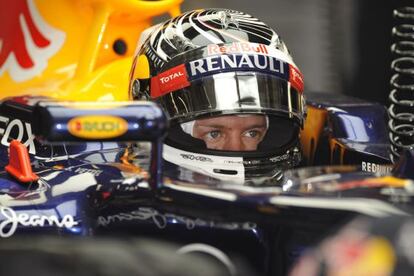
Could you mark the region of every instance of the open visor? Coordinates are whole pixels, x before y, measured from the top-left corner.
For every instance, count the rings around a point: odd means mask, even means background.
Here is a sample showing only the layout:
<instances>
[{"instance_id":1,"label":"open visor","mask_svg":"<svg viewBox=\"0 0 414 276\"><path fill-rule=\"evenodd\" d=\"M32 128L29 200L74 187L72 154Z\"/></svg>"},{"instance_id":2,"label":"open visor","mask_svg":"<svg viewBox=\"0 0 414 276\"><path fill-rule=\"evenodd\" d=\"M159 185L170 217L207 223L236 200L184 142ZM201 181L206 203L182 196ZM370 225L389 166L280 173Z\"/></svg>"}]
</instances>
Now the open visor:
<instances>
[{"instance_id":1,"label":"open visor","mask_svg":"<svg viewBox=\"0 0 414 276\"><path fill-rule=\"evenodd\" d=\"M247 113L274 115L295 119L298 124L302 125L304 119L303 114L304 105L302 93L300 93L286 80L270 74L260 72L244 71L238 71L234 72L226 72L209 75L190 81L186 80L188 83L179 89L161 95L153 92L153 86L151 89L151 97L157 101L169 115L173 122L181 123L203 117L234 114Z\"/></svg>"}]
</instances>

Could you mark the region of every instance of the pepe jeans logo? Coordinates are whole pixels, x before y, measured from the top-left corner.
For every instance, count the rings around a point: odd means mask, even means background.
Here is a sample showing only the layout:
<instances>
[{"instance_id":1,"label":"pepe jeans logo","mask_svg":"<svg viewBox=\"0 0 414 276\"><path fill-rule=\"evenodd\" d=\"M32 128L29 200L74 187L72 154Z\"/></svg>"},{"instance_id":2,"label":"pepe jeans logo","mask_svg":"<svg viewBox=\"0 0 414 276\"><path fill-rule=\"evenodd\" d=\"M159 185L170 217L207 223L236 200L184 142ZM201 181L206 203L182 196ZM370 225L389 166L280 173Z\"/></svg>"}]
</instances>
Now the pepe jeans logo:
<instances>
[{"instance_id":1,"label":"pepe jeans logo","mask_svg":"<svg viewBox=\"0 0 414 276\"><path fill-rule=\"evenodd\" d=\"M17 214L14 210L8 207L0 207L0 211L4 218L0 223L0 237L5 238L12 236L16 231L19 224L22 226L27 226L42 227L46 225L52 226L54 225L61 228L71 228L79 224L75 221L73 216L69 215L64 215L60 221L58 217L53 215L49 216L41 215L30 215L26 213L21 213Z\"/></svg>"},{"instance_id":2,"label":"pepe jeans logo","mask_svg":"<svg viewBox=\"0 0 414 276\"><path fill-rule=\"evenodd\" d=\"M118 137L124 134L128 129L128 123L123 119L119 117L108 115L86 115L84 116L79 116L72 119L68 122L68 130L73 136L86 139L104 139Z\"/></svg>"}]
</instances>

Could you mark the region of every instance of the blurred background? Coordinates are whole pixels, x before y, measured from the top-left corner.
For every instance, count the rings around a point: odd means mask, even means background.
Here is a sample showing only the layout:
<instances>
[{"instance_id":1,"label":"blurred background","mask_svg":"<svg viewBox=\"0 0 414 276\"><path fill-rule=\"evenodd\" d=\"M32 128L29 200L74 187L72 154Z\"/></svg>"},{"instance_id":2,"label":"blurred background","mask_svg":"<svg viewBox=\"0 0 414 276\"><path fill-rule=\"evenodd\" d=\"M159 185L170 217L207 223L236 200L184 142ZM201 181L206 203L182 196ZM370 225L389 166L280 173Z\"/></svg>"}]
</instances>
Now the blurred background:
<instances>
[{"instance_id":1,"label":"blurred background","mask_svg":"<svg viewBox=\"0 0 414 276\"><path fill-rule=\"evenodd\" d=\"M259 0L210 0L198 1L186 0L182 7L182 11L208 7L219 7L240 10L251 14L263 20L276 30L288 46L295 61L304 74L306 90L328 93L341 93L379 102L385 104L390 90L389 81L391 76L390 69L391 56L390 52L392 27L395 23L392 16L392 10L402 5L414 4L412 1L404 0L381 1L375 0Z\"/></svg>"}]
</instances>

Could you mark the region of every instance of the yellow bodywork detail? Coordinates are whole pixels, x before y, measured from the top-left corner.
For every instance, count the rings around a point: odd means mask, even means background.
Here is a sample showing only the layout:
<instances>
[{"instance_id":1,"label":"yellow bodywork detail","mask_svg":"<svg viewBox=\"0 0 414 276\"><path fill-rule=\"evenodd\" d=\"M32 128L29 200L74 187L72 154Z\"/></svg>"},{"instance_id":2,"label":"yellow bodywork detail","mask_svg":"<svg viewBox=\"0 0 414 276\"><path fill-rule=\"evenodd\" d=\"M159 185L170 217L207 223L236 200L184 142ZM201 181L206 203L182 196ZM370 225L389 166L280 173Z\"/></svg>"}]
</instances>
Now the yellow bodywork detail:
<instances>
[{"instance_id":1,"label":"yellow bodywork detail","mask_svg":"<svg viewBox=\"0 0 414 276\"><path fill-rule=\"evenodd\" d=\"M149 63L147 57L144 55L140 55L137 59L135 66L136 66L136 71L135 69L133 78L136 79L146 79L150 77L150 72Z\"/></svg>"},{"instance_id":2,"label":"yellow bodywork detail","mask_svg":"<svg viewBox=\"0 0 414 276\"><path fill-rule=\"evenodd\" d=\"M43 58L44 66L37 71L33 76L23 78L6 68L0 76L0 99L11 96L28 95L42 95L60 99L78 101L122 101L130 99L128 92L129 75L137 41L142 31L151 25L153 17L168 13L172 16L179 15L181 0L144 1L134 0L26 0L31 9L35 24L40 31L45 30L45 37L51 41L57 41L51 55ZM125 51L121 54L114 51L114 43L120 39L126 46ZM33 55L34 60L40 55ZM9 38L4 37L2 43Z\"/></svg>"},{"instance_id":3,"label":"yellow bodywork detail","mask_svg":"<svg viewBox=\"0 0 414 276\"><path fill-rule=\"evenodd\" d=\"M90 101L125 101L129 100L128 92L129 78L129 72L128 68L131 68L132 61L132 57L128 57L123 59L117 60L103 66L91 73L88 78L75 78L66 85L63 85L63 90L53 94L53 96L63 100Z\"/></svg>"},{"instance_id":4,"label":"yellow bodywork detail","mask_svg":"<svg viewBox=\"0 0 414 276\"><path fill-rule=\"evenodd\" d=\"M412 185L412 181L410 180L398 178L391 176L384 176L386 177L373 178L369 178L364 181L365 183L370 184L383 184L384 186L398 188L404 188L408 186L408 185Z\"/></svg>"},{"instance_id":5,"label":"yellow bodywork detail","mask_svg":"<svg viewBox=\"0 0 414 276\"><path fill-rule=\"evenodd\" d=\"M302 129L300 138L303 150L303 155L307 161L307 165L312 165L314 161L315 152L327 118L327 111L323 109L319 109L312 106L308 106L307 115L303 130Z\"/></svg>"},{"instance_id":6,"label":"yellow bodywork detail","mask_svg":"<svg viewBox=\"0 0 414 276\"><path fill-rule=\"evenodd\" d=\"M344 163L345 150L346 150L344 146L339 143L338 142L336 139L329 139L330 155L330 163L332 164L339 165L343 165ZM339 160L334 160L334 153L338 152L339 150ZM337 161L339 162L334 162Z\"/></svg>"}]
</instances>

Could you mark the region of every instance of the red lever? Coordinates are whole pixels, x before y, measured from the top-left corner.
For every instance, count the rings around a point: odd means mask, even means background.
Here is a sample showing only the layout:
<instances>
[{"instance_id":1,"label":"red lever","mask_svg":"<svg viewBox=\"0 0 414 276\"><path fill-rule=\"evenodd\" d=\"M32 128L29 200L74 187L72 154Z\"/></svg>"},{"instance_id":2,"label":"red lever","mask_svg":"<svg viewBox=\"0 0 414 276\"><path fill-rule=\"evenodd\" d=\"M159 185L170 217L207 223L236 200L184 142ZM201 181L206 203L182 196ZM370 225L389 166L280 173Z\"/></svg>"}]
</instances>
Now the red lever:
<instances>
[{"instance_id":1,"label":"red lever","mask_svg":"<svg viewBox=\"0 0 414 276\"><path fill-rule=\"evenodd\" d=\"M28 182L32 182L37 180L40 178L35 174L33 173L28 152L26 147L18 140L14 140L10 143L9 152L9 164L5 167L6 171L21 182L27 183Z\"/></svg>"}]
</instances>

